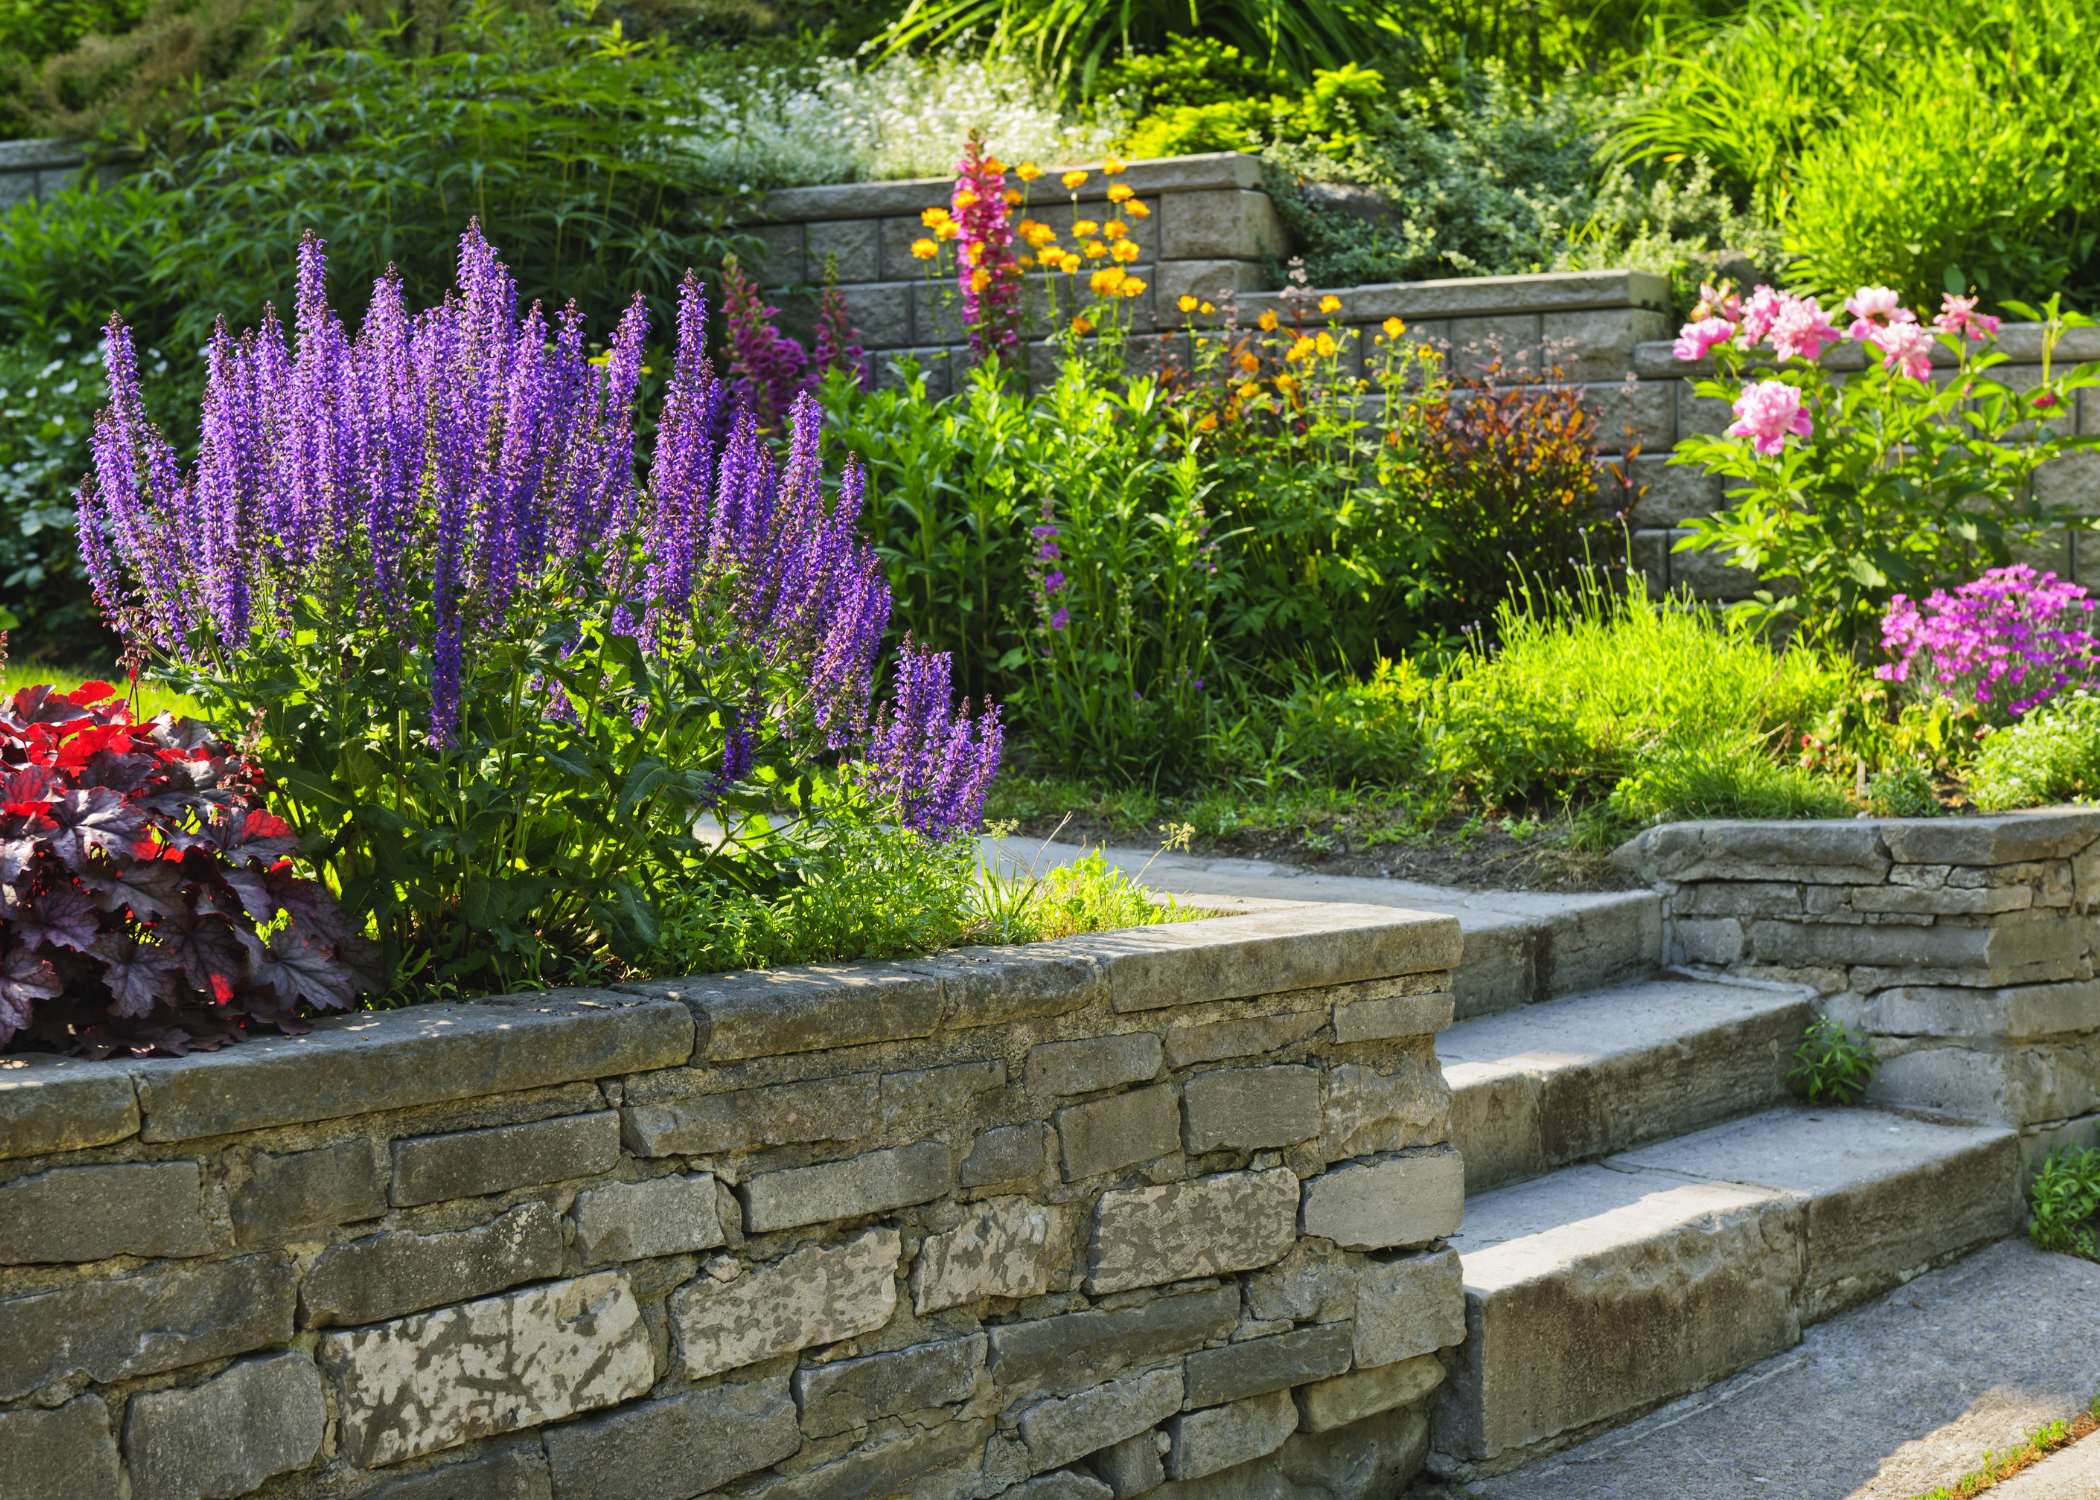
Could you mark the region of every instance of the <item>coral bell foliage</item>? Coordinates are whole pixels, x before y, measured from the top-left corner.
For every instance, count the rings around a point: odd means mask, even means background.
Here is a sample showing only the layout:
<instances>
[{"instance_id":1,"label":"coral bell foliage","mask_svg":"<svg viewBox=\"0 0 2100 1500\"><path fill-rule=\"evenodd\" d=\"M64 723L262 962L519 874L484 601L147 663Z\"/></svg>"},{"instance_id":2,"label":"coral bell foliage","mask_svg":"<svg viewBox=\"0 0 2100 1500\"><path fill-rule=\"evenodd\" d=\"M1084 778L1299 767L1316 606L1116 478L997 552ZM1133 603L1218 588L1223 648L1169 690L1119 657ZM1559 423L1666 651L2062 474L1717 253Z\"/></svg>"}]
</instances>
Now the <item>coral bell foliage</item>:
<instances>
[{"instance_id":1,"label":"coral bell foliage","mask_svg":"<svg viewBox=\"0 0 2100 1500\"><path fill-rule=\"evenodd\" d=\"M111 404L94 437L95 470L80 497L80 532L103 607L161 652L171 677L217 705L224 722L255 723L257 752L312 858L386 942L390 958L429 978L539 979L605 947L634 958L653 942L656 894L696 877L773 890L796 879L795 828L836 817L893 817L933 838L976 824L1000 748L995 712L973 719L923 687L946 674L907 652L899 702L871 715L872 685L891 600L875 554L857 532L864 486L856 466L826 484L816 404L796 395L779 451L705 356L705 298L688 274L646 484L638 485L634 434L646 315L637 298L600 359L590 358L578 312L518 311L512 280L476 228L461 245L458 293L418 315L384 279L354 339L326 304L321 243L301 247L295 340L277 326L213 339L199 463L185 476L141 408L127 330L109 329ZM726 841L696 822L704 811L722 820Z\"/></svg>"},{"instance_id":2,"label":"coral bell foliage","mask_svg":"<svg viewBox=\"0 0 2100 1500\"><path fill-rule=\"evenodd\" d=\"M0 1045L22 1034L36 1043L101 1054L124 1046L172 1051L215 1046L257 1022L297 1033L300 1009L344 1007L374 980L371 945L351 930L332 895L292 869L295 830L264 808L257 776L236 751L198 724L164 715L139 725L105 682L62 695L48 686L25 688L0 705Z\"/></svg>"}]
</instances>

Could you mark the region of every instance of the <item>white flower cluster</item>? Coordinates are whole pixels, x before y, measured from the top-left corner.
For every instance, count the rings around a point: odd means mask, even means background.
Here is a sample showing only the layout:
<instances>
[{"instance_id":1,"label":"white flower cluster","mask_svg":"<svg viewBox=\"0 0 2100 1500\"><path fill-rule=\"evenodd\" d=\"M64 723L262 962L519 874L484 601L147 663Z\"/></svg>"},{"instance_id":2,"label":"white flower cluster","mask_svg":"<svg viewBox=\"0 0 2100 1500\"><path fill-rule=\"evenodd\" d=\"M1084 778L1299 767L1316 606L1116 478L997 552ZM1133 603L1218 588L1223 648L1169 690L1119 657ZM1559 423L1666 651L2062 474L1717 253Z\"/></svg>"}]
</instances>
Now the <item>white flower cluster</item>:
<instances>
[{"instance_id":1,"label":"white flower cluster","mask_svg":"<svg viewBox=\"0 0 2100 1500\"><path fill-rule=\"evenodd\" d=\"M1120 118L1102 118L1082 125L1061 114L1050 94L1020 62L1008 58L912 57L896 55L861 70L845 59L825 58L803 68L746 69L722 83L694 91L695 116L684 123L693 133L680 143L705 174L735 189L758 190L846 181L952 175L964 140L973 130L982 135L991 154L1007 161L1038 160L1045 165L1098 158L1122 129Z\"/></svg>"}]
</instances>

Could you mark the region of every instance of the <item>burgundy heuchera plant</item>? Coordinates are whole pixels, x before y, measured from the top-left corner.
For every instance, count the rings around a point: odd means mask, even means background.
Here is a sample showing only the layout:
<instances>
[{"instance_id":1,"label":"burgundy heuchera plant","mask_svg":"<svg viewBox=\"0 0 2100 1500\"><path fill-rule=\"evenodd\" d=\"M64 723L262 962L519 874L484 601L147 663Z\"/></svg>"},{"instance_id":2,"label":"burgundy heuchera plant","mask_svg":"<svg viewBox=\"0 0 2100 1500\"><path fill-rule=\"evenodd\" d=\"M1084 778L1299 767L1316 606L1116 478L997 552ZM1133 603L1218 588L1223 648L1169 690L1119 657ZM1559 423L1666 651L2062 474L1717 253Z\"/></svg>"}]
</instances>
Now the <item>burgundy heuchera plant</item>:
<instances>
[{"instance_id":1,"label":"burgundy heuchera plant","mask_svg":"<svg viewBox=\"0 0 2100 1500\"><path fill-rule=\"evenodd\" d=\"M138 724L109 684L91 681L68 695L47 686L28 687L0 704L0 1046L18 1038L98 1057L120 1049L171 1051L214 1048L258 1025L298 1034L300 1008L345 1009L360 992L377 988L376 949L349 927L326 889L293 873L294 830L264 808L259 777L236 749L193 721L163 716Z\"/></svg>"}]
</instances>

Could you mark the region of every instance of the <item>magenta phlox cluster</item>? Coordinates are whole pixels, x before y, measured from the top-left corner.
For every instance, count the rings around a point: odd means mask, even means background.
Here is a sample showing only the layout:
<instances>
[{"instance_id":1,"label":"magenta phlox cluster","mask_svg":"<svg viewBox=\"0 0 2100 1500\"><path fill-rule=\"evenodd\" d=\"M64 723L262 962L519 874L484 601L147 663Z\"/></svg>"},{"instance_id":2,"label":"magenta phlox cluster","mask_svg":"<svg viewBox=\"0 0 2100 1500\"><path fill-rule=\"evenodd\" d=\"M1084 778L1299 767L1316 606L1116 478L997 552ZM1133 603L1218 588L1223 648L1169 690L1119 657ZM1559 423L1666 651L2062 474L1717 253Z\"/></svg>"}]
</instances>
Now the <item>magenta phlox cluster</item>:
<instances>
[{"instance_id":1,"label":"magenta phlox cluster","mask_svg":"<svg viewBox=\"0 0 2100 1500\"><path fill-rule=\"evenodd\" d=\"M2090 680L2100 666L2100 651L2091 619L2096 603L2081 586L2022 564L1995 569L1952 591L1935 591L1920 605L1899 593L1892 598L1882 626L1883 643L1893 659L1876 670L1880 679L1971 703L1988 711L2018 717L2072 685Z\"/></svg>"}]
</instances>

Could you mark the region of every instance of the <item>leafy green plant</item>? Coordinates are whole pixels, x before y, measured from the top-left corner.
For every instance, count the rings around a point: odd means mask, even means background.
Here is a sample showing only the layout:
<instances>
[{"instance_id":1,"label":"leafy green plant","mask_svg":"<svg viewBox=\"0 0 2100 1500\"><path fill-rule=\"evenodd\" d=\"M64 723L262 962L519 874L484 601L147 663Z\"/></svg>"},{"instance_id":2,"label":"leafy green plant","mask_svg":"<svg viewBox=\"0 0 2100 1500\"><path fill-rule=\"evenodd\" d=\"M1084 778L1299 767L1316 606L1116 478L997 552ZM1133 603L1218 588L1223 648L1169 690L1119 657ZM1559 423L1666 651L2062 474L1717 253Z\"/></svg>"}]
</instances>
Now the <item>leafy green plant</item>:
<instances>
[{"instance_id":1,"label":"leafy green plant","mask_svg":"<svg viewBox=\"0 0 2100 1500\"><path fill-rule=\"evenodd\" d=\"M1793 1055L1794 1066L1787 1075L1788 1089L1810 1104L1833 1103L1845 1105L1856 1103L1870 1083L1878 1062L1871 1042L1864 1033L1856 1033L1824 1014L1811 1024Z\"/></svg>"},{"instance_id":2,"label":"leafy green plant","mask_svg":"<svg viewBox=\"0 0 2100 1500\"><path fill-rule=\"evenodd\" d=\"M1992 811L2100 797L2100 700L2082 693L2050 701L2010 727L1995 731L1983 740L1968 778L1968 793L1978 807Z\"/></svg>"},{"instance_id":3,"label":"leafy green plant","mask_svg":"<svg viewBox=\"0 0 2100 1500\"><path fill-rule=\"evenodd\" d=\"M2052 1147L2041 1163L2028 1191L2032 1216L2029 1227L2030 1239L2039 1249L2100 1260L2100 1248L2096 1248L2093 1220L2100 1211L2100 1150L2060 1145Z\"/></svg>"},{"instance_id":4,"label":"leafy green plant","mask_svg":"<svg viewBox=\"0 0 2100 1500\"><path fill-rule=\"evenodd\" d=\"M1877 817L1911 818L1937 816L1942 812L1933 777L1929 768L1915 760L1903 760L1883 767L1870 778L1867 789L1869 809Z\"/></svg>"}]
</instances>

